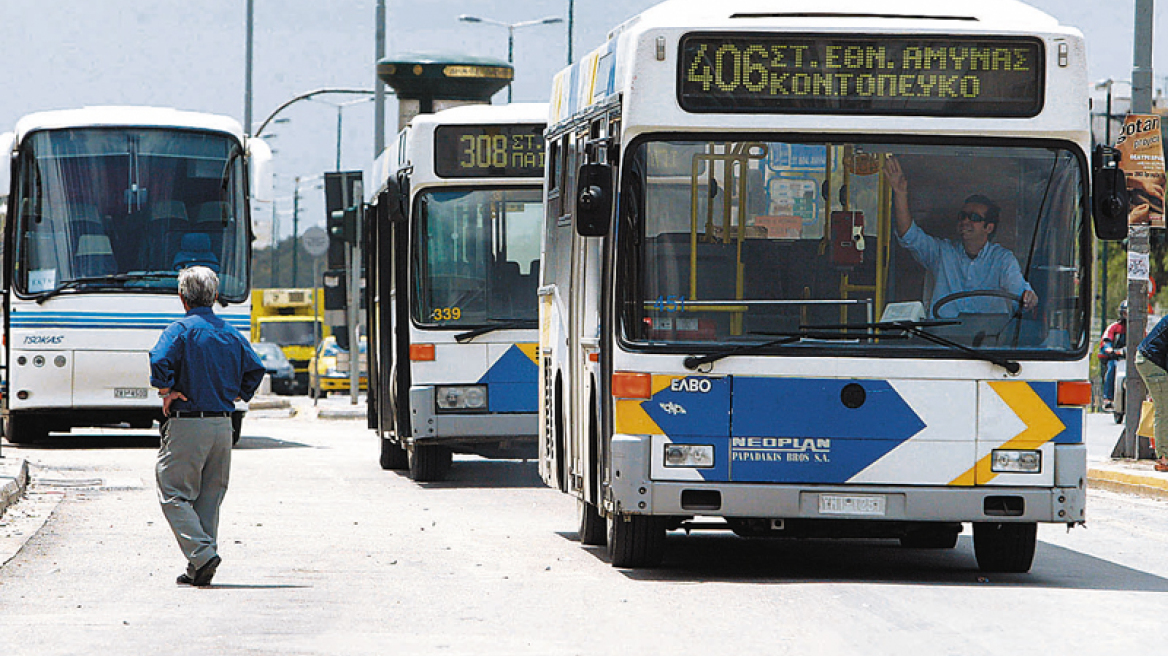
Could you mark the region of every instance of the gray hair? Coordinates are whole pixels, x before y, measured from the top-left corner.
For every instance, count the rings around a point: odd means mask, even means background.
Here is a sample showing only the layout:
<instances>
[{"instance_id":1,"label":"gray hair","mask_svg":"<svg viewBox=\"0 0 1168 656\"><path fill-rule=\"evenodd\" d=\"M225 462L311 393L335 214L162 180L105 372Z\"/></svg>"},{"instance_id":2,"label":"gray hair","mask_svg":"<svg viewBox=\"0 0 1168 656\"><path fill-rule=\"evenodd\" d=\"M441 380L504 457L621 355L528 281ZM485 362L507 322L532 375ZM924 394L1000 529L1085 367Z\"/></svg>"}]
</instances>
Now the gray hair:
<instances>
[{"instance_id":1,"label":"gray hair","mask_svg":"<svg viewBox=\"0 0 1168 656\"><path fill-rule=\"evenodd\" d=\"M219 280L215 272L210 268L203 266L193 266L181 270L178 275L178 288L180 296L192 307L209 307L214 303L218 295Z\"/></svg>"}]
</instances>

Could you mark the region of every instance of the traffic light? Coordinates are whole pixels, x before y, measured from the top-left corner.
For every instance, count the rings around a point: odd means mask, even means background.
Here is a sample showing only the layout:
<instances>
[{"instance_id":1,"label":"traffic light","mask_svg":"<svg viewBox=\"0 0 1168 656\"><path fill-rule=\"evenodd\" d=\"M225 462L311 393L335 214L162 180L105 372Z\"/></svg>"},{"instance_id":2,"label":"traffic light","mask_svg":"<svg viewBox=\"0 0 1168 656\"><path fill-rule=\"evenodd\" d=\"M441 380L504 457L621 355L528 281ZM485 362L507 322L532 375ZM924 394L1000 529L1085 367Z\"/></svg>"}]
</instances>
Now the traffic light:
<instances>
[{"instance_id":1,"label":"traffic light","mask_svg":"<svg viewBox=\"0 0 1168 656\"><path fill-rule=\"evenodd\" d=\"M347 208L330 212L327 223L328 233L331 240L338 240L354 244L359 241L358 226L361 209L361 205L355 205Z\"/></svg>"}]
</instances>

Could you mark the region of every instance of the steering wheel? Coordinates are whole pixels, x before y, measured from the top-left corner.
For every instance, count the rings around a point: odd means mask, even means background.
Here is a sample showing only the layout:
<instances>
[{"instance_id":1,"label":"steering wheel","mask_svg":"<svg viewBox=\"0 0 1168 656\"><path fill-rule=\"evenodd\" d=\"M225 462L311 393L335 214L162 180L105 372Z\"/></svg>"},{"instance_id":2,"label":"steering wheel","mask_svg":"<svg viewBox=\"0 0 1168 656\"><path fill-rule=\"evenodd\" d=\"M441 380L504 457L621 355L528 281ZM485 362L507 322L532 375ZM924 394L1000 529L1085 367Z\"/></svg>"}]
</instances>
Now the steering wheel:
<instances>
[{"instance_id":1,"label":"steering wheel","mask_svg":"<svg viewBox=\"0 0 1168 656\"><path fill-rule=\"evenodd\" d=\"M997 297L1006 299L1017 304L1017 308L1014 313L1020 311L1023 306L1023 294L1016 295L1011 293L999 290L973 290L953 293L945 296L935 302L932 308L932 317L940 317L938 311L942 306L959 299L973 297Z\"/></svg>"}]
</instances>

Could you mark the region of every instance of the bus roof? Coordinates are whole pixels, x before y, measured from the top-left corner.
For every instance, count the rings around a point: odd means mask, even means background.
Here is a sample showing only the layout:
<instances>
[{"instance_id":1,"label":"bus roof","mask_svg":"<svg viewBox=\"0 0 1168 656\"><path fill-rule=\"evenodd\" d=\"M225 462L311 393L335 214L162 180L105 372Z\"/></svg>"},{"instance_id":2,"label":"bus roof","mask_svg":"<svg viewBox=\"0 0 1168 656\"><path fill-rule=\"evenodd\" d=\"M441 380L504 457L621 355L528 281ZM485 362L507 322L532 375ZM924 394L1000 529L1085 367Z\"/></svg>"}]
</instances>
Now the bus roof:
<instances>
[{"instance_id":1,"label":"bus roof","mask_svg":"<svg viewBox=\"0 0 1168 656\"><path fill-rule=\"evenodd\" d=\"M664 113L677 109L672 88L667 89L659 83L672 84L676 65L675 38L686 32L733 32L738 31L860 34L969 35L1042 35L1069 41L1072 57L1084 58L1081 31L1064 25L1045 12L1017 0L956 0L944 3L933 0L816 0L728 0L713 3L702 0L667 0L627 20L610 31L606 42L554 76L548 118L549 131L554 133L598 106L609 104L616 95L638 87L641 102L653 106L653 116L638 117L645 122L671 125ZM657 71L644 57L652 57L651 44L639 43L648 32L671 35L668 46L659 40L657 60L668 64ZM1067 97L1052 86L1048 95L1054 98ZM634 76L633 65L637 58L638 73Z\"/></svg>"},{"instance_id":2,"label":"bus roof","mask_svg":"<svg viewBox=\"0 0 1168 656\"><path fill-rule=\"evenodd\" d=\"M398 138L392 141L374 161L372 175L373 184L368 185L365 192L366 200L370 202L386 185L389 175L398 167L403 141L402 136L414 131L424 132L432 134L435 127L441 125L455 125L536 123L543 124L548 120L549 107L548 103L514 103L503 105L492 105L474 104L455 107L430 114L420 114L411 119L409 126L400 131Z\"/></svg>"},{"instance_id":3,"label":"bus roof","mask_svg":"<svg viewBox=\"0 0 1168 656\"><path fill-rule=\"evenodd\" d=\"M466 105L443 110L435 113L417 115L411 121L411 126L416 127L429 124L463 124L545 122L547 118L548 103L514 103L505 105Z\"/></svg>"},{"instance_id":4,"label":"bus roof","mask_svg":"<svg viewBox=\"0 0 1168 656\"><path fill-rule=\"evenodd\" d=\"M1058 27L1058 20L1032 6L1016 0L970 0L943 2L932 0L882 0L879 4L866 0L786 0L779 5L772 0L729 0L713 3L702 0L668 0L650 8L614 29L609 38L637 23L644 23L646 27L697 27L713 29L758 27L761 22L769 27L796 28L812 26L821 30L828 24L845 30L877 31L910 29L914 31L969 31L1002 30L1047 31Z\"/></svg>"},{"instance_id":5,"label":"bus roof","mask_svg":"<svg viewBox=\"0 0 1168 656\"><path fill-rule=\"evenodd\" d=\"M225 116L158 107L128 106L96 106L75 109L47 111L26 115L17 122L15 133L17 144L30 132L45 129L58 129L78 127L139 127L184 128L222 132L231 135L243 142L243 131L238 121Z\"/></svg>"}]
</instances>

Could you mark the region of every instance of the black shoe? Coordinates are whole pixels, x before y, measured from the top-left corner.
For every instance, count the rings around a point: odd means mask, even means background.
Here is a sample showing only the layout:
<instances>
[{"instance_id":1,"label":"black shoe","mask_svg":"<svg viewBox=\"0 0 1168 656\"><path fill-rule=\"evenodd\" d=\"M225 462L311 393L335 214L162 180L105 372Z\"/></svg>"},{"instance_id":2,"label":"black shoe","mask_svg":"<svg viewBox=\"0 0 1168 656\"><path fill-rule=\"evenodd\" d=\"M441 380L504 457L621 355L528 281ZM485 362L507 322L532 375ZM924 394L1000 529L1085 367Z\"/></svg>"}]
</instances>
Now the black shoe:
<instances>
[{"instance_id":1,"label":"black shoe","mask_svg":"<svg viewBox=\"0 0 1168 656\"><path fill-rule=\"evenodd\" d=\"M217 567L221 562L221 558L216 555L211 558L208 562L201 567L197 569L193 578L191 585L198 587L205 587L210 586L212 579L216 572Z\"/></svg>"},{"instance_id":2,"label":"black shoe","mask_svg":"<svg viewBox=\"0 0 1168 656\"><path fill-rule=\"evenodd\" d=\"M176 584L181 585L193 585L194 580L185 573L178 576L176 580Z\"/></svg>"}]
</instances>

